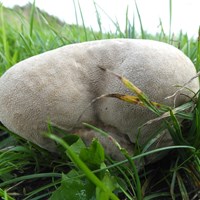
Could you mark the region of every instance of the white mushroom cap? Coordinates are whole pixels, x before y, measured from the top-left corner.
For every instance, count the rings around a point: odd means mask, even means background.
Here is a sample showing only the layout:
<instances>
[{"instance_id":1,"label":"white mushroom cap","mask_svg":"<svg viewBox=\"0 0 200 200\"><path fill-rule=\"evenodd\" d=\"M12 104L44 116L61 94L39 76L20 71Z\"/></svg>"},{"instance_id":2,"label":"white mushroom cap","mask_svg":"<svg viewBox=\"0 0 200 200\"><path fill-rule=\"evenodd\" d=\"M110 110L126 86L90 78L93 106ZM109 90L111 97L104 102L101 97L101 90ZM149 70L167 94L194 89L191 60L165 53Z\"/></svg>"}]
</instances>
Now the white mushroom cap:
<instances>
[{"instance_id":1,"label":"white mushroom cap","mask_svg":"<svg viewBox=\"0 0 200 200\"><path fill-rule=\"evenodd\" d=\"M122 84L120 81L111 75L99 69L99 66L113 71L126 77L149 96L151 100L169 105L173 105L173 99L166 99L164 98L171 95L178 89L173 85L182 85L196 74L194 66L190 60L180 51L174 47L164 43L147 40L118 39L95 41L69 45L29 58L11 67L0 79L0 121L9 129L19 135L47 149L54 148L48 139L43 137L42 132L46 130L48 121L66 129L72 128L83 111L93 99L103 94L114 93L131 94ZM91 106L84 114L79 123L77 128L82 127L80 122L87 122L104 128L109 127L113 130L113 135L123 139L127 135L131 142L135 142L139 127L149 120L156 116L147 109L136 105L132 105L115 99L104 98ZM144 143L155 130L158 124L155 123L142 129L141 136L139 142ZM195 93L199 88L198 80L193 80L189 86ZM185 96L181 95L177 97L176 104L179 105L188 100ZM87 138L87 133L83 132L85 140L91 140L91 138ZM187 95L192 96L188 91L184 91Z\"/></svg>"}]
</instances>

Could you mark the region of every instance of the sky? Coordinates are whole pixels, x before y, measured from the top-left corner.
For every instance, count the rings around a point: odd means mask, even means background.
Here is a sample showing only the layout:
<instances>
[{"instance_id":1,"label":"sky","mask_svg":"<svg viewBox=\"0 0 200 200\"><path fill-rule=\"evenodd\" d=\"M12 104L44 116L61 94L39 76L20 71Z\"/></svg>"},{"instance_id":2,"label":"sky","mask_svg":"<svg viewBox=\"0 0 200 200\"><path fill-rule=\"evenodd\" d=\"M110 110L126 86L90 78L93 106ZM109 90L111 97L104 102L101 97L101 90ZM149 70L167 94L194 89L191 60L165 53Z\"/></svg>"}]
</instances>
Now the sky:
<instances>
[{"instance_id":1,"label":"sky","mask_svg":"<svg viewBox=\"0 0 200 200\"><path fill-rule=\"evenodd\" d=\"M79 0L86 27L91 27L95 30L99 30L96 15L95 9L94 2L95 1L99 14L100 13L103 31L112 31L116 30L112 22L112 20L119 23L121 30L125 30L126 15L127 5L129 12L129 19L131 22L134 17L137 30L139 31L139 22L137 14L135 5L135 1L136 1L142 20L143 28L150 33L155 34L156 32L160 32L161 27L159 25L161 19L164 30L168 35L169 31L169 21L170 17L169 4L169 0L102 0ZM200 14L199 10L200 6L200 0L172 0L172 32L177 33L181 30L189 35L189 37L197 37L200 24ZM60 19L70 24L76 24L75 10L74 7L73 0L40 0L36 0L36 6L52 15L56 16ZM11 7L16 4L22 6L29 2L34 2L31 0L0 0L0 1L4 6ZM78 23L82 24L80 13L79 12ZM78 13L78 0L74 0L76 4L77 11Z\"/></svg>"}]
</instances>

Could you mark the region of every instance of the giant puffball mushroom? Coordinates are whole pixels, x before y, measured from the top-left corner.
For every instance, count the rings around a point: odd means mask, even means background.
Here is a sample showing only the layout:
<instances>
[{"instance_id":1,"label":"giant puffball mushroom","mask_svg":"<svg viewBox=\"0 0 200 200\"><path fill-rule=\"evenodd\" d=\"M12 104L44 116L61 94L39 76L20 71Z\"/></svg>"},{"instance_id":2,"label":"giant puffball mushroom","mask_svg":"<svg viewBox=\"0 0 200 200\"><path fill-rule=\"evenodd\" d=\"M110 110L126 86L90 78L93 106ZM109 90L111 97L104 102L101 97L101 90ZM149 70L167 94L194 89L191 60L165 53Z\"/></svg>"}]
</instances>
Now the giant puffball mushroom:
<instances>
[{"instance_id":1,"label":"giant puffball mushroom","mask_svg":"<svg viewBox=\"0 0 200 200\"><path fill-rule=\"evenodd\" d=\"M48 122L68 130L75 128L70 132L80 135L87 142L91 141L94 136L99 137L107 152L116 159L120 159L120 154L109 140L84 127L81 122L87 122L109 132L114 138L131 152L138 133L138 128L149 120L156 117L153 113L146 108L120 101L116 99L104 98L91 105L88 109L86 109L91 101L102 94L116 93L127 94L132 94L123 86L121 82L112 75L101 70L100 68L108 69L127 78L148 95L152 101L158 102L168 105L173 106L174 102L173 98L164 99L172 94L178 89L173 85L183 85L196 74L194 66L190 60L180 51L174 47L164 43L147 40L119 39L106 40L95 41L69 45L37 55L20 62L9 69L0 79L0 121L10 130L28 140L42 147L51 151L55 151L54 143L41 134L46 131ZM139 144L144 144L157 129L158 123L154 123L144 127L141 131L139 139ZM189 97L194 95L187 90L183 90L184 95L177 96L176 101L177 106L189 100ZM192 91L197 92L199 88L198 80L193 80L188 86ZM172 144L167 135L158 145L167 145ZM76 124L77 120L85 109L85 111L78 124Z\"/></svg>"}]
</instances>

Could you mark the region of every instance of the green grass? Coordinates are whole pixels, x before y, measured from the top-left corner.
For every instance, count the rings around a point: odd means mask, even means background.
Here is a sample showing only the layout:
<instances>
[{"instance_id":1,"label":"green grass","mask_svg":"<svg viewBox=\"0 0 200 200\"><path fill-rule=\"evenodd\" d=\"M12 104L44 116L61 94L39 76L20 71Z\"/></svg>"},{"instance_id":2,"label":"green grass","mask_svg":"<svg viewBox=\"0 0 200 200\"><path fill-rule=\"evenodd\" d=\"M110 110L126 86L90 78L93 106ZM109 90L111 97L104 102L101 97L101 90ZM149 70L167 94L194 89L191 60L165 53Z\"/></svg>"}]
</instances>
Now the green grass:
<instances>
[{"instance_id":1,"label":"green grass","mask_svg":"<svg viewBox=\"0 0 200 200\"><path fill-rule=\"evenodd\" d=\"M61 199L129 199L147 200L154 199L199 199L194 197L200 189L200 96L196 101L193 109L190 113L184 112L193 105L191 102L180 107L175 110L163 107L159 109L153 104L149 100L146 94L137 93L137 89L130 83L122 79L122 83L132 91L136 92L137 96L144 105L160 116L167 111L169 116L166 120L163 126L168 129L174 141L175 146L158 149L150 151L150 147L159 137L159 129L155 134L144 146L136 149L134 158L130 156L112 137L114 143L127 158L125 161L115 162L104 154L104 149L98 141L94 140L89 149L85 146L81 139L75 136L67 136L63 139L58 138L51 134L54 130L61 131L54 127L49 127L49 132L47 135L58 142L60 150L60 155L52 154L20 138L7 130L2 124L0 135L0 197L4 199L19 199L29 200L50 199L54 200ZM135 25L135 19L130 21L128 17L129 8L127 8L125 19L126 23L124 30L121 30L116 20L110 19L109 15L104 12L108 19L112 21L116 28L115 32L103 33L99 11L101 8L94 2L99 31L95 31L85 26L84 19L84 14L81 9L81 5L74 0L74 5L78 5L75 9L75 15L81 14L82 26L78 26L78 19L76 25L67 25L57 19L50 16L46 13L39 10L35 5L29 6L22 8L17 7L13 10L0 6L0 76L14 64L26 58L67 44L107 38L141 38L157 40L172 44L184 52L192 61L195 65L198 71L200 70L200 40L188 38L187 34L181 33L175 37L171 29L173 1L169 0L170 7L169 14L169 19L170 29L168 33L164 32L162 25L162 21L160 21L161 32L154 35L148 34L143 26L139 8L136 3L137 16L140 23L140 30L136 30ZM168 155L156 163L146 167L139 172L135 163L143 162L143 158L156 153L158 157L162 151L171 150ZM84 125L91 128L108 137L108 134L90 125L86 124ZM179 116L185 119L181 125L177 119Z\"/></svg>"}]
</instances>

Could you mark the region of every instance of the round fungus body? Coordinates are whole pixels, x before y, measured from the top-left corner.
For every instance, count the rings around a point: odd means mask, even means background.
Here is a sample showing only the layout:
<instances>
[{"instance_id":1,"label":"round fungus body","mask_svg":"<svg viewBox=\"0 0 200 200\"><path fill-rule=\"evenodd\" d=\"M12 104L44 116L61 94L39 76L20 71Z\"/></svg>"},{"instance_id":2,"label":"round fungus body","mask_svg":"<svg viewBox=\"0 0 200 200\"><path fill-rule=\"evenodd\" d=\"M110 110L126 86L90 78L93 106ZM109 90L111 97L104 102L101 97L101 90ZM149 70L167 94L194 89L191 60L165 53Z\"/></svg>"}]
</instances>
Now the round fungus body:
<instances>
[{"instance_id":1,"label":"round fungus body","mask_svg":"<svg viewBox=\"0 0 200 200\"><path fill-rule=\"evenodd\" d=\"M104 130L110 134L123 146L131 153L138 135L138 128L151 119L157 116L146 108L111 98L103 98L88 106L94 99L104 94L116 93L125 94L132 94L120 81L110 73L100 69L102 68L107 69L125 77L149 96L152 101L158 102L167 105L174 106L174 98L165 99L174 93L177 89L176 85L183 85L190 79L195 76L196 72L193 64L183 53L174 47L165 43L147 40L121 39L106 40L94 41L77 44L72 44L34 56L18 63L5 72L0 79L0 121L10 130L28 140L42 147L51 151L56 151L54 143L42 135L47 129L48 122L76 134L80 135L87 143L91 141L93 137L98 137L109 154L116 159L120 159L119 153L114 145L106 138L83 126L81 122L86 122ZM158 123L153 123L141 129L138 141L142 146L155 132L158 128ZM180 105L190 99L194 94L190 91L185 89L180 92L186 94L176 96L176 106ZM191 82L187 87L196 93L199 88L198 79ZM161 146L171 144L170 136L165 135L159 143ZM84 110L85 111L77 124L77 121Z\"/></svg>"}]
</instances>

